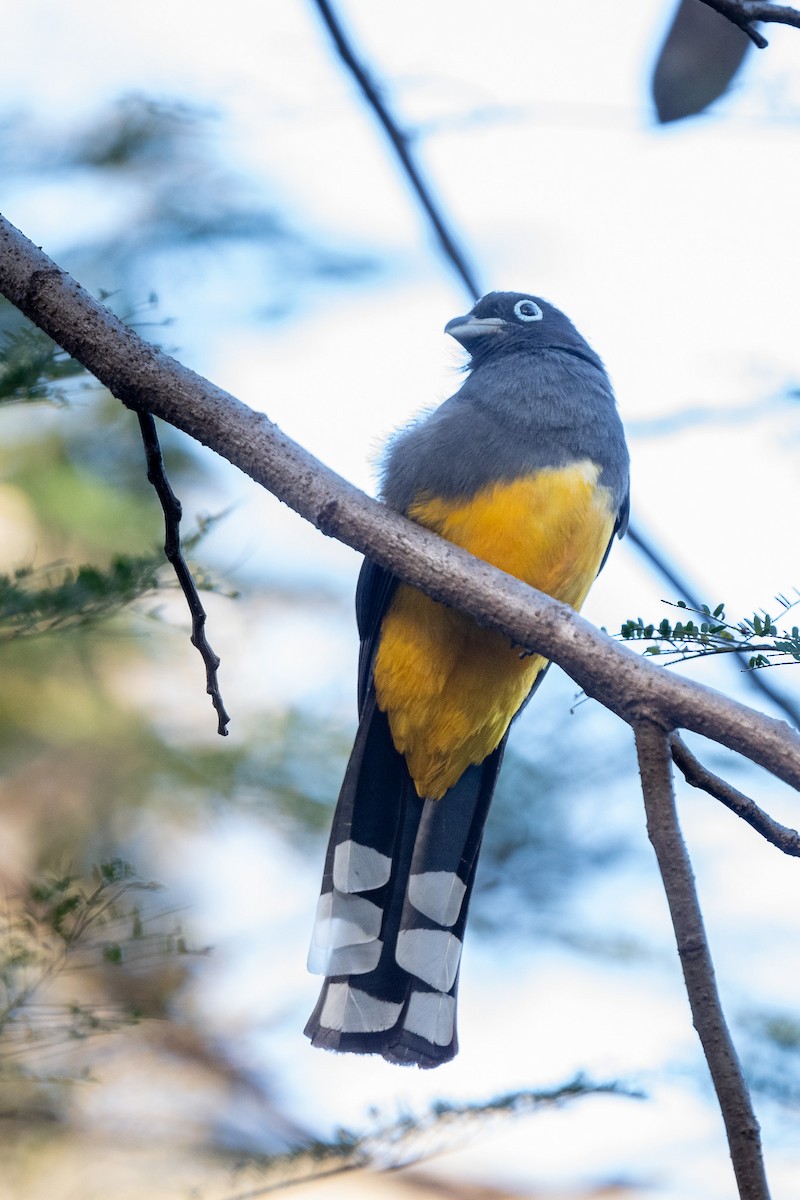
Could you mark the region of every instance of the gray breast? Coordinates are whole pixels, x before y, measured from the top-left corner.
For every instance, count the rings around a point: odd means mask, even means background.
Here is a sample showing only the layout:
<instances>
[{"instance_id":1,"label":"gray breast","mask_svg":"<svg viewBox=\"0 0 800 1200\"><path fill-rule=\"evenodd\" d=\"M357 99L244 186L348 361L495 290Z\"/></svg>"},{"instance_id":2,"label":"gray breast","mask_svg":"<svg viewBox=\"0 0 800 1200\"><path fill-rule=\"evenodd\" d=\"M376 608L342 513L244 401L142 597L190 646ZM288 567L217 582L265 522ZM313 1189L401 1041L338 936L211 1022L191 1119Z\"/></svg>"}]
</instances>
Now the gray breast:
<instances>
[{"instance_id":1,"label":"gray breast","mask_svg":"<svg viewBox=\"0 0 800 1200\"><path fill-rule=\"evenodd\" d=\"M508 481L546 467L559 467L588 458L601 467L600 482L611 491L616 511L621 510L628 493L628 455L611 385L604 370L555 348L534 354L514 354L474 369L459 391L423 420L395 436L390 443L383 467L382 494L389 506L404 512L420 493L450 498L467 497L493 482Z\"/></svg>"}]
</instances>

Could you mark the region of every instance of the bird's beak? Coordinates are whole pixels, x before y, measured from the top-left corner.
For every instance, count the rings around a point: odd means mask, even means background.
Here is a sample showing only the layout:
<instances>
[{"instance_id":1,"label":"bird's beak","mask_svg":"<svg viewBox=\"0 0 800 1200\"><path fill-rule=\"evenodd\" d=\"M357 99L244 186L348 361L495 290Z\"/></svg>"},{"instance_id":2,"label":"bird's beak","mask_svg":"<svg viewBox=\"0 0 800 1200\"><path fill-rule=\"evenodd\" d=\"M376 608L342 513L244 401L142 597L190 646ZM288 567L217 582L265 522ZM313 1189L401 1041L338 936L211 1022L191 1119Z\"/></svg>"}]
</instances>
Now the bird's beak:
<instances>
[{"instance_id":1,"label":"bird's beak","mask_svg":"<svg viewBox=\"0 0 800 1200\"><path fill-rule=\"evenodd\" d=\"M470 314L456 317L449 321L445 327L444 332L450 335L462 344L475 338L487 335L495 335L501 332L506 323L503 319L498 317L478 318Z\"/></svg>"}]
</instances>

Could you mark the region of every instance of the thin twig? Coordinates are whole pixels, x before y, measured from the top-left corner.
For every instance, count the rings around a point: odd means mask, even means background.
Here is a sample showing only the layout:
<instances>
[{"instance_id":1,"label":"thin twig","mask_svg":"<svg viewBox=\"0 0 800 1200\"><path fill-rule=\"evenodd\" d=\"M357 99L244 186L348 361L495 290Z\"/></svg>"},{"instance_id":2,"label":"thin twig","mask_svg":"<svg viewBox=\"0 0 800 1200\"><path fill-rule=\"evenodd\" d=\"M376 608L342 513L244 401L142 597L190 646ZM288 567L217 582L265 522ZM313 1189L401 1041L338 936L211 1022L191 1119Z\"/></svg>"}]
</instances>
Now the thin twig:
<instances>
[{"instance_id":1,"label":"thin twig","mask_svg":"<svg viewBox=\"0 0 800 1200\"><path fill-rule=\"evenodd\" d=\"M285 1187L312 1182L345 1172L360 1170L376 1172L407 1167L428 1161L454 1147L446 1132L461 1129L465 1138L474 1119L481 1121L494 1116L515 1116L589 1096L608 1095L645 1100L644 1093L615 1082L594 1084L578 1074L571 1082L548 1089L513 1092L488 1101L478 1101L461 1104L441 1103L410 1121L405 1116L367 1133L357 1135L345 1130L342 1142L309 1144L284 1156L276 1156L266 1168L285 1173L278 1179L226 1197L225 1200L252 1200ZM293 1176L287 1173L293 1166L315 1163L315 1169ZM430 1133L445 1130L445 1135L436 1147L431 1147ZM346 1159L332 1168L324 1164L331 1156Z\"/></svg>"},{"instance_id":2,"label":"thin twig","mask_svg":"<svg viewBox=\"0 0 800 1200\"><path fill-rule=\"evenodd\" d=\"M627 539L632 541L657 572L675 589L678 595L698 612L703 608L692 586L664 557L655 545L643 534L641 528L631 525L628 530ZM768 698L774 705L782 711L795 727L800 728L800 709L767 681L760 672L749 672L743 676L745 683Z\"/></svg>"},{"instance_id":3,"label":"thin twig","mask_svg":"<svg viewBox=\"0 0 800 1200\"><path fill-rule=\"evenodd\" d=\"M655 851L666 894L693 1019L706 1058L721 1110L741 1200L770 1200L763 1162L759 1129L738 1058L723 1014L690 861L679 827L674 798L668 733L651 721L643 720L634 726L649 838Z\"/></svg>"},{"instance_id":4,"label":"thin twig","mask_svg":"<svg viewBox=\"0 0 800 1200\"><path fill-rule=\"evenodd\" d=\"M767 0L703 0L701 1L741 29L760 50L766 48L768 43L761 33L753 27L752 22L757 21L778 23L800 28L800 12L790 6L773 4Z\"/></svg>"},{"instance_id":5,"label":"thin twig","mask_svg":"<svg viewBox=\"0 0 800 1200\"><path fill-rule=\"evenodd\" d=\"M282 1191L292 1187L315 1182L358 1170L366 1169L365 1163L357 1160L292 1178L284 1178L271 1183L267 1183L227 1197L226 1200L252 1200L277 1191Z\"/></svg>"},{"instance_id":6,"label":"thin twig","mask_svg":"<svg viewBox=\"0 0 800 1200\"><path fill-rule=\"evenodd\" d=\"M187 602L192 620L191 642L201 654L206 670L207 691L218 717L218 734L227 737L230 718L226 711L219 688L217 673L220 661L207 640L205 626L207 617L195 583L182 552L179 527L182 514L182 507L169 482L166 472L154 417L148 412L138 409L137 413L146 455L148 479L155 489L162 507L165 523L165 556L172 565Z\"/></svg>"},{"instance_id":7,"label":"thin twig","mask_svg":"<svg viewBox=\"0 0 800 1200\"><path fill-rule=\"evenodd\" d=\"M359 62L352 45L346 36L337 16L328 0L313 0L316 5L340 56L352 75L364 98L382 125L406 176L418 198L434 230L445 255L475 302L483 292L464 253L459 247L456 239L409 149L410 139L393 116L366 68Z\"/></svg>"},{"instance_id":8,"label":"thin twig","mask_svg":"<svg viewBox=\"0 0 800 1200\"><path fill-rule=\"evenodd\" d=\"M713 773L698 760L678 734L674 732L669 737L671 756L689 784L703 790L722 803L768 841L787 855L800 857L800 833L775 821L750 798Z\"/></svg>"}]
</instances>

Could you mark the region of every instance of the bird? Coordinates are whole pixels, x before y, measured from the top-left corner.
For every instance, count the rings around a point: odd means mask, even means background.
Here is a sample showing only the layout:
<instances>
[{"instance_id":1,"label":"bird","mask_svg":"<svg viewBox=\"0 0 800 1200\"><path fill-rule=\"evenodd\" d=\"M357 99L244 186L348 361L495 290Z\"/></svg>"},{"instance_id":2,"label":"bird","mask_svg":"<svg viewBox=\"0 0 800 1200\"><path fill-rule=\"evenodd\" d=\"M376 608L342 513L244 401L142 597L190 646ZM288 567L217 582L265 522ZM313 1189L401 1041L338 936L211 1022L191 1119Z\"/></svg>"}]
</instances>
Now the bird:
<instances>
[{"instance_id":1,"label":"bird","mask_svg":"<svg viewBox=\"0 0 800 1200\"><path fill-rule=\"evenodd\" d=\"M308 962L309 971L325 976L320 996L304 1032L313 1045L335 1051L381 1055L387 1062L431 1069L451 1060L458 1051L456 999L464 931L482 836L511 724L541 682L549 663L455 609L434 600L366 557L356 587L356 612L360 641L358 696L359 725L333 819ZM625 535L629 510L629 456L613 390L602 361L564 313L542 298L522 292L491 292L444 328L468 352L465 381L453 397L391 438L381 468L381 498L390 507L491 564L579 610L616 537Z\"/></svg>"}]
</instances>

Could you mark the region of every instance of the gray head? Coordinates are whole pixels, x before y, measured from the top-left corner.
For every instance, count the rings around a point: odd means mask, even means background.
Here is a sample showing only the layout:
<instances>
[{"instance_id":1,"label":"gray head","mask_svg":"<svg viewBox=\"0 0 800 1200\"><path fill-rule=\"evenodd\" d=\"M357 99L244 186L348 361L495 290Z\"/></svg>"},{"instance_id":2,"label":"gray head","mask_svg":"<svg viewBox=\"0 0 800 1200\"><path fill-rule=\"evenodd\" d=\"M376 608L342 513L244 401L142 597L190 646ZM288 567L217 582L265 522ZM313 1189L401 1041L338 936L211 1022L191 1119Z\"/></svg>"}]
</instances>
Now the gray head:
<instances>
[{"instance_id":1,"label":"gray head","mask_svg":"<svg viewBox=\"0 0 800 1200\"><path fill-rule=\"evenodd\" d=\"M542 350L559 349L602 368L602 363L565 314L542 298L525 293L507 292L492 292L483 297L468 314L454 318L445 325L445 330L470 352L472 367L497 356L512 353L535 353Z\"/></svg>"},{"instance_id":2,"label":"gray head","mask_svg":"<svg viewBox=\"0 0 800 1200\"><path fill-rule=\"evenodd\" d=\"M406 513L416 497L426 493L442 497L466 497L496 481L516 479L541 469L556 468L587 459L599 465L603 485L610 489L619 512L625 512L628 483L628 456L611 386L601 361L564 314L542 298L525 293L493 292L482 298L468 314L452 319L444 329L470 352L469 373L458 392L431 413L392 437L383 465L382 493L389 506Z\"/></svg>"}]
</instances>

